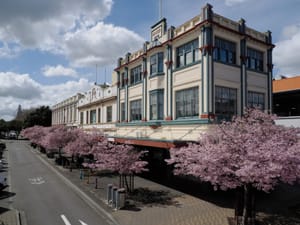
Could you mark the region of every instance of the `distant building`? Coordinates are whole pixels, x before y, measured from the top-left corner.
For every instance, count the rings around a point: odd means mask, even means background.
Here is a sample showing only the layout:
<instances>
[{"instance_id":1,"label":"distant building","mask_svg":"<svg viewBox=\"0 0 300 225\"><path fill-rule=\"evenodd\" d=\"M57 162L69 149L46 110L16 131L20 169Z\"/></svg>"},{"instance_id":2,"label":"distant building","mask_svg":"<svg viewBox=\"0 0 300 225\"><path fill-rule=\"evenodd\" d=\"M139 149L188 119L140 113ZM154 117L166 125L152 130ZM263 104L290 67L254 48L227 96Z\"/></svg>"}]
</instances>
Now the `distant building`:
<instances>
[{"instance_id":1,"label":"distant building","mask_svg":"<svg viewBox=\"0 0 300 225\"><path fill-rule=\"evenodd\" d=\"M95 128L102 131L107 134L111 135L115 133L116 113L117 86L112 86L109 84L105 83L103 84L96 84L79 99L78 106L78 127L80 127L87 131Z\"/></svg>"},{"instance_id":2,"label":"distant building","mask_svg":"<svg viewBox=\"0 0 300 225\"><path fill-rule=\"evenodd\" d=\"M281 79L275 80L273 80L273 112L279 116L283 117L290 116L300 116L300 76L295 76L297 77L291 77L289 78L285 77L281 77Z\"/></svg>"},{"instance_id":3,"label":"distant building","mask_svg":"<svg viewBox=\"0 0 300 225\"><path fill-rule=\"evenodd\" d=\"M270 31L263 33L248 27L243 19L237 22L224 17L213 12L211 5L207 4L203 8L200 14L178 27L167 27L167 20L163 19L151 27L151 40L145 43L141 49L133 53L127 53L124 58L119 59L115 70L117 74L117 131L113 138L116 142L132 144L138 146L148 146L167 149L185 141L198 140L200 133L206 130L207 126L216 120L230 118L234 115L241 114L246 106L255 106L265 110L272 110L272 53L273 45Z\"/></svg>"},{"instance_id":4,"label":"distant building","mask_svg":"<svg viewBox=\"0 0 300 225\"><path fill-rule=\"evenodd\" d=\"M78 93L79 94L77 94L62 101L52 106L51 110L52 112L52 125L65 125L71 127L77 127L78 125L78 102L82 95Z\"/></svg>"}]
</instances>

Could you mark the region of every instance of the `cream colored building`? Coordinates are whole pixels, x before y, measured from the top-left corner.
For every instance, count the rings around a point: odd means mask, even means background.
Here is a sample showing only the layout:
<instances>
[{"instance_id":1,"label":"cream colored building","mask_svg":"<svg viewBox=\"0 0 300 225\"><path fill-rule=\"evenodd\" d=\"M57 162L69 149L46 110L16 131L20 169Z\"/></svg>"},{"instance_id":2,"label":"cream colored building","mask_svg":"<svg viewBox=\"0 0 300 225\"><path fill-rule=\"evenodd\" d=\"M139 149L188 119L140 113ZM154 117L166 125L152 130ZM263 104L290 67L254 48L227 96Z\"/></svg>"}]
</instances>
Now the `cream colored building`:
<instances>
[{"instance_id":1,"label":"cream colored building","mask_svg":"<svg viewBox=\"0 0 300 225\"><path fill-rule=\"evenodd\" d=\"M86 130L90 130L95 128L100 130L109 135L113 135L115 131L116 115L117 114L116 109L117 86L113 86L106 84L95 85L87 92L83 94L78 103L78 126ZM113 76L113 82L114 80L114 74Z\"/></svg>"},{"instance_id":2,"label":"cream colored building","mask_svg":"<svg viewBox=\"0 0 300 225\"><path fill-rule=\"evenodd\" d=\"M197 140L201 132L205 130L210 123L231 117L237 114L242 114L245 107L254 106L267 110L271 110L272 102L272 51L274 47L270 31L263 33L247 27L245 20L235 21L214 13L211 5L207 4L202 9L200 14L178 27L168 27L166 19L163 19L151 27L151 40L144 43L143 47L135 52L126 54L124 58L120 58L116 69L117 77L117 130L113 137L116 142L163 148L170 148L181 142Z\"/></svg>"},{"instance_id":3,"label":"cream colored building","mask_svg":"<svg viewBox=\"0 0 300 225\"><path fill-rule=\"evenodd\" d=\"M51 110L52 112L52 125L64 125L72 127L77 127L78 125L78 107L77 109L79 99L83 96L79 93L62 101L52 106Z\"/></svg>"}]
</instances>

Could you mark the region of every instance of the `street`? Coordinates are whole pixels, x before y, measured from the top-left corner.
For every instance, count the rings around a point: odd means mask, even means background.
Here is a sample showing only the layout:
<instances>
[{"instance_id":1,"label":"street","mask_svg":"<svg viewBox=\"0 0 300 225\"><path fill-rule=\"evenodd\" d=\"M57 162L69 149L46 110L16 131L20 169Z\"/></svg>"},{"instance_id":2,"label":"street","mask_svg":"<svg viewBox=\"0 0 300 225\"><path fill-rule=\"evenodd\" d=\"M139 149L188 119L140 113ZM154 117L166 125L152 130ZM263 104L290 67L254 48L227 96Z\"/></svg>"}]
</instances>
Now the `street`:
<instances>
[{"instance_id":1,"label":"street","mask_svg":"<svg viewBox=\"0 0 300 225\"><path fill-rule=\"evenodd\" d=\"M67 185L63 178L58 175L46 162L42 160L38 154L28 145L26 141L10 141L5 141L7 146L8 154L7 153L8 169L9 191L16 194L10 198L10 200L13 208L24 211L27 219L27 224L34 225L58 225L62 224L69 225L99 225L113 224L105 214L95 210L83 200L81 196L74 191L70 185Z\"/></svg>"}]
</instances>

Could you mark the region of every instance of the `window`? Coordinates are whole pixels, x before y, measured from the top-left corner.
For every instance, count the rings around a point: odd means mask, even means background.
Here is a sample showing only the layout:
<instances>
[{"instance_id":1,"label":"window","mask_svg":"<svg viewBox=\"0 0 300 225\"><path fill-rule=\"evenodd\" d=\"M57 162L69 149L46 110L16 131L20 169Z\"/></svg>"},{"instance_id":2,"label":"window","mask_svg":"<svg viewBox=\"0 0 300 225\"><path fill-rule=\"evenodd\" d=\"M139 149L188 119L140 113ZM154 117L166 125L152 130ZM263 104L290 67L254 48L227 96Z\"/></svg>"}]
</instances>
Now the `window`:
<instances>
[{"instance_id":1,"label":"window","mask_svg":"<svg viewBox=\"0 0 300 225\"><path fill-rule=\"evenodd\" d=\"M214 56L213 54L214 60L220 61L225 63L236 64L236 44L233 42L229 41L216 37L215 39L215 43Z\"/></svg>"},{"instance_id":2,"label":"window","mask_svg":"<svg viewBox=\"0 0 300 225\"><path fill-rule=\"evenodd\" d=\"M135 100L130 102L130 120L133 121L141 120L141 100Z\"/></svg>"},{"instance_id":3,"label":"window","mask_svg":"<svg viewBox=\"0 0 300 225\"><path fill-rule=\"evenodd\" d=\"M261 52L257 50L251 48L247 48L247 67L251 69L263 72L263 52Z\"/></svg>"},{"instance_id":4,"label":"window","mask_svg":"<svg viewBox=\"0 0 300 225\"><path fill-rule=\"evenodd\" d=\"M156 54L151 56L150 59L150 76L156 75L160 73L163 73L163 61L164 59L163 52L160 52Z\"/></svg>"},{"instance_id":5,"label":"window","mask_svg":"<svg viewBox=\"0 0 300 225\"><path fill-rule=\"evenodd\" d=\"M106 109L107 122L112 122L112 106L107 106Z\"/></svg>"},{"instance_id":6,"label":"window","mask_svg":"<svg viewBox=\"0 0 300 225\"><path fill-rule=\"evenodd\" d=\"M150 92L150 120L163 120L164 110L164 90L157 90Z\"/></svg>"},{"instance_id":7,"label":"window","mask_svg":"<svg viewBox=\"0 0 300 225\"><path fill-rule=\"evenodd\" d=\"M176 67L179 68L185 66L186 66L195 62L198 60L198 51L199 46L198 39L196 39L192 41L185 44L181 46L176 49Z\"/></svg>"},{"instance_id":8,"label":"window","mask_svg":"<svg viewBox=\"0 0 300 225\"><path fill-rule=\"evenodd\" d=\"M89 122L89 111L86 111L86 124L90 123Z\"/></svg>"},{"instance_id":9,"label":"window","mask_svg":"<svg viewBox=\"0 0 300 225\"><path fill-rule=\"evenodd\" d=\"M136 67L132 69L131 68L130 77L130 84L135 84L141 81L142 78L141 73L142 75L141 69L142 69L141 65Z\"/></svg>"},{"instance_id":10,"label":"window","mask_svg":"<svg viewBox=\"0 0 300 225\"><path fill-rule=\"evenodd\" d=\"M195 88L183 89L185 90L176 91L176 118L194 117L199 116L199 99L198 95L199 89L198 87L193 87Z\"/></svg>"},{"instance_id":11,"label":"window","mask_svg":"<svg viewBox=\"0 0 300 225\"><path fill-rule=\"evenodd\" d=\"M225 117L223 118L225 119L230 119L232 116L237 114L237 90L235 89L224 87L216 86L215 91L215 112L217 116Z\"/></svg>"},{"instance_id":12,"label":"window","mask_svg":"<svg viewBox=\"0 0 300 225\"><path fill-rule=\"evenodd\" d=\"M83 124L84 120L84 113L82 112L80 112L80 124Z\"/></svg>"},{"instance_id":13,"label":"window","mask_svg":"<svg viewBox=\"0 0 300 225\"><path fill-rule=\"evenodd\" d=\"M101 108L98 108L98 123L101 123Z\"/></svg>"},{"instance_id":14,"label":"window","mask_svg":"<svg viewBox=\"0 0 300 225\"><path fill-rule=\"evenodd\" d=\"M257 108L263 110L265 107L265 95L263 93L259 93L250 91L248 93L248 107Z\"/></svg>"},{"instance_id":15,"label":"window","mask_svg":"<svg viewBox=\"0 0 300 225\"><path fill-rule=\"evenodd\" d=\"M91 110L90 113L90 124L95 124L96 122L96 110Z\"/></svg>"},{"instance_id":16,"label":"window","mask_svg":"<svg viewBox=\"0 0 300 225\"><path fill-rule=\"evenodd\" d=\"M120 88L123 88L125 85L125 73L123 73L125 72L121 73L120 78Z\"/></svg>"},{"instance_id":17,"label":"window","mask_svg":"<svg viewBox=\"0 0 300 225\"><path fill-rule=\"evenodd\" d=\"M125 104L123 101L121 104L121 122L124 121L125 121Z\"/></svg>"}]
</instances>

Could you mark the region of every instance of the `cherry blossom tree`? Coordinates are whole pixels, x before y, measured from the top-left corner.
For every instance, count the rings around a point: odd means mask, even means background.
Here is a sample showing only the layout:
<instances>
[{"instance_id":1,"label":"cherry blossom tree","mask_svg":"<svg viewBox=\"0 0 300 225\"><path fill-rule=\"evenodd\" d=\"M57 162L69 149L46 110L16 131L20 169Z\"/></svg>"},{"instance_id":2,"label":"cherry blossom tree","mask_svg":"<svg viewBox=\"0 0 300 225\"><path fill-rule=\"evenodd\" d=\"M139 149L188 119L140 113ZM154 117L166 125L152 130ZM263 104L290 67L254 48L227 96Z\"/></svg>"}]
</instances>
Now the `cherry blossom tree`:
<instances>
[{"instance_id":1,"label":"cherry blossom tree","mask_svg":"<svg viewBox=\"0 0 300 225\"><path fill-rule=\"evenodd\" d=\"M35 146L43 146L43 139L47 132L46 129L47 129L46 127L35 125L37 126L29 127L27 128L22 130L21 133L22 136L30 140L31 143Z\"/></svg>"},{"instance_id":2,"label":"cherry blossom tree","mask_svg":"<svg viewBox=\"0 0 300 225\"><path fill-rule=\"evenodd\" d=\"M242 225L248 224L249 218L252 223L255 219L254 209L251 213L250 202L254 203L253 189L269 192L280 182L291 184L300 179L300 156L299 129L282 127L274 124L274 115L266 114L256 109L247 109L243 117L235 117L232 122L225 122L215 126L205 134L202 135L198 143L191 143L185 147L170 150L171 157L167 162L174 165L174 173L178 174L191 175L203 181L210 182L215 188L224 190L228 189L243 188Z\"/></svg>"}]
</instances>

